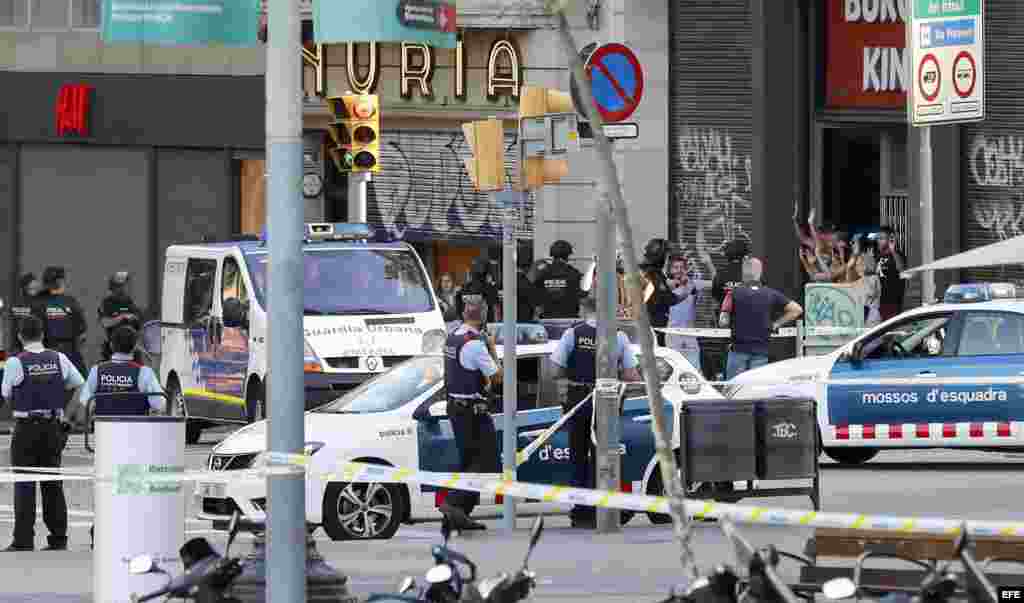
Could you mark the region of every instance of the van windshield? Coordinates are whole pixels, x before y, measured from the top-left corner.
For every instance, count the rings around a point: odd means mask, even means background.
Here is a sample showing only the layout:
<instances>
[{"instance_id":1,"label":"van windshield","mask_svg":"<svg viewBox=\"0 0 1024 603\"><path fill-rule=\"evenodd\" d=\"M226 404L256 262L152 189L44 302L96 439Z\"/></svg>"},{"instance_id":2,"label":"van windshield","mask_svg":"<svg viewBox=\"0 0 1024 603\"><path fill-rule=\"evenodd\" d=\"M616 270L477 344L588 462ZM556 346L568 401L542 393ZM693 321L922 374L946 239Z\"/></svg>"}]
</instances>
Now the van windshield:
<instances>
[{"instance_id":1,"label":"van windshield","mask_svg":"<svg viewBox=\"0 0 1024 603\"><path fill-rule=\"evenodd\" d=\"M308 249L304 249L305 315L353 315L423 313L434 309L429 283L415 256L408 251L341 248ZM256 296L260 304L266 309L266 287L268 276L268 254L262 251L246 253L246 259Z\"/></svg>"}]
</instances>

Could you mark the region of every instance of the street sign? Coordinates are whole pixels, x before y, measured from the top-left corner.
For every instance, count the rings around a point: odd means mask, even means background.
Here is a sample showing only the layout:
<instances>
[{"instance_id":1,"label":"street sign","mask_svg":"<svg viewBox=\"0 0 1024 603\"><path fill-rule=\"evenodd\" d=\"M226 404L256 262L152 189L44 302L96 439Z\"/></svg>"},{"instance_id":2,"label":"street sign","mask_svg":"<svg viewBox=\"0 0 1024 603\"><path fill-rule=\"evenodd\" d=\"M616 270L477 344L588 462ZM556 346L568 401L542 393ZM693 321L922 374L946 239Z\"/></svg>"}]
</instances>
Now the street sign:
<instances>
[{"instance_id":1,"label":"street sign","mask_svg":"<svg viewBox=\"0 0 1024 603\"><path fill-rule=\"evenodd\" d=\"M638 124L633 121L628 123L604 124L602 129L606 138L613 140L618 139L634 139L638 137L639 131ZM579 121L579 130L580 138L586 140L593 139L593 131L590 122Z\"/></svg>"},{"instance_id":2,"label":"street sign","mask_svg":"<svg viewBox=\"0 0 1024 603\"><path fill-rule=\"evenodd\" d=\"M456 48L457 12L456 2L450 0L314 0L313 8L314 42L328 44L348 42L398 42L423 43L436 48Z\"/></svg>"},{"instance_id":3,"label":"street sign","mask_svg":"<svg viewBox=\"0 0 1024 603\"><path fill-rule=\"evenodd\" d=\"M908 118L914 126L968 122L984 120L983 54L984 0L912 0L913 14L907 29L907 46L911 51L910 90L908 97Z\"/></svg>"},{"instance_id":4,"label":"street sign","mask_svg":"<svg viewBox=\"0 0 1024 603\"><path fill-rule=\"evenodd\" d=\"M609 123L616 123L628 119L634 112L641 101L643 95L644 79L643 69L636 55L626 46L616 43L601 45L588 54L589 46L580 53L581 57L586 56L584 68L591 82L594 101L603 120ZM577 83L573 80L571 91L578 112L585 115L577 87Z\"/></svg>"},{"instance_id":5,"label":"street sign","mask_svg":"<svg viewBox=\"0 0 1024 603\"><path fill-rule=\"evenodd\" d=\"M259 0L220 0L216 2L193 3L139 2L118 2L114 0L104 0L102 7L102 39L107 44L121 43L200 47L206 46L257 47Z\"/></svg>"}]
</instances>

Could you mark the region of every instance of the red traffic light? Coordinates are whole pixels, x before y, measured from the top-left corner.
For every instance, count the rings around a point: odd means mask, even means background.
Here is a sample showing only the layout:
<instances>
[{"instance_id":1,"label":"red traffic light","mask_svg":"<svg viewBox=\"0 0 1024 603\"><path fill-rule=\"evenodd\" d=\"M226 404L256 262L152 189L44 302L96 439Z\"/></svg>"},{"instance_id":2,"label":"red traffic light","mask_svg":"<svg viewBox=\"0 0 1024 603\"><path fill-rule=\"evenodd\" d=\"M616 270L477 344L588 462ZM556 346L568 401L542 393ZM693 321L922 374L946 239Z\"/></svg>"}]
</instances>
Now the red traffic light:
<instances>
[{"instance_id":1,"label":"red traffic light","mask_svg":"<svg viewBox=\"0 0 1024 603\"><path fill-rule=\"evenodd\" d=\"M354 117L361 119L370 119L376 112L375 102L369 100L361 99L354 103L353 110Z\"/></svg>"}]
</instances>

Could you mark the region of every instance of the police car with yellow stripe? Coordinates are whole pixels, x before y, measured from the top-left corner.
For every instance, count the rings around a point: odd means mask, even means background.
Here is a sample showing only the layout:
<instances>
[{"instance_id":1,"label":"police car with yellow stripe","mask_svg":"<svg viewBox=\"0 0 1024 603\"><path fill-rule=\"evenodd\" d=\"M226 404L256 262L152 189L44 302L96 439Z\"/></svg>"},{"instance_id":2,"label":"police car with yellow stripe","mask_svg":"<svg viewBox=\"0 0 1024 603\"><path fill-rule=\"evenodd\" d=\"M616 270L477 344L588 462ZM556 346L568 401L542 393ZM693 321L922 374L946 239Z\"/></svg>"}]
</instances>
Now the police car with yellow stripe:
<instances>
[{"instance_id":1,"label":"police car with yellow stripe","mask_svg":"<svg viewBox=\"0 0 1024 603\"><path fill-rule=\"evenodd\" d=\"M825 454L841 463L856 464L871 460L881 449L936 448L969 448L992 449L1024 448L1024 300L1018 299L1014 284L981 283L950 286L941 304L918 307L885 321L829 354L785 360L743 373L732 380L729 395L735 398L753 398L785 392L816 398L820 431Z\"/></svg>"},{"instance_id":2,"label":"police car with yellow stripe","mask_svg":"<svg viewBox=\"0 0 1024 603\"><path fill-rule=\"evenodd\" d=\"M439 472L456 472L458 458L451 425L445 412L444 359L442 355L424 355L407 361L327 405L305 414L306 451L313 473L331 473L340 462L362 462ZM328 535L336 540L390 538L401 524L442 518L437 508L444 493L432 487L409 484L348 483L311 477L306 480L306 521L323 526ZM520 325L517 349L520 401L516 419L520 452L562 417L562 398L552 386L554 370L549 358L556 345L540 325ZM623 490L660 494L660 479L655 468L649 404L642 384L626 387L621 424ZM201 519L225 520L236 510L249 517L262 518L266 503L266 479L198 484L197 495ZM664 388L666 423L675 427L683 399L725 399L677 352L668 348L655 348L656 364ZM236 431L213 449L209 462L211 471L229 471L258 467L265 464L266 422L259 422ZM536 483L569 485L572 471L567 431L561 428L518 468L518 480ZM496 516L500 499L483 497L474 517ZM503 414L493 414L496 429L503 431ZM500 359L504 342L499 339L497 350ZM489 330L500 335L501 330L492 326Z\"/></svg>"}]
</instances>

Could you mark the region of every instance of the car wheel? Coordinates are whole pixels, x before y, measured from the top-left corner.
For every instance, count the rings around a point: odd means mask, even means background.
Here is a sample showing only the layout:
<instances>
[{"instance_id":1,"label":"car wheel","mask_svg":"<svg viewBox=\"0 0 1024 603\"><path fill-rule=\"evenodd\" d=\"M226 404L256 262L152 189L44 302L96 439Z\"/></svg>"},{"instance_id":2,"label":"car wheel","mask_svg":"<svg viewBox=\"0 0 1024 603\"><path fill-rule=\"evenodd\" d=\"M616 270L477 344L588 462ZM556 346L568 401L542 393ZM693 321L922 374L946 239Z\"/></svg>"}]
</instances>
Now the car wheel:
<instances>
[{"instance_id":1,"label":"car wheel","mask_svg":"<svg viewBox=\"0 0 1024 603\"><path fill-rule=\"evenodd\" d=\"M246 410L248 424L266 419L266 410L264 388L262 384L258 381L253 381L246 393Z\"/></svg>"},{"instance_id":2,"label":"car wheel","mask_svg":"<svg viewBox=\"0 0 1024 603\"><path fill-rule=\"evenodd\" d=\"M400 486L396 484L331 482L326 488L323 505L323 528L331 539L336 541L347 540L389 539L394 535L406 514L405 501Z\"/></svg>"},{"instance_id":3,"label":"car wheel","mask_svg":"<svg viewBox=\"0 0 1024 603\"><path fill-rule=\"evenodd\" d=\"M856 465L864 463L872 459L878 454L879 450L871 448L825 448L824 452L829 457L840 464L845 465Z\"/></svg>"},{"instance_id":4,"label":"car wheel","mask_svg":"<svg viewBox=\"0 0 1024 603\"><path fill-rule=\"evenodd\" d=\"M193 445L198 443L202 434L203 426L201 422L193 420L187 418L187 411L184 396L180 384L176 378L172 378L168 383L166 390L170 407L170 415L177 417L186 417L186 444Z\"/></svg>"}]
</instances>

